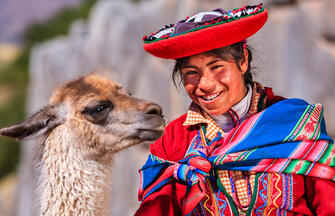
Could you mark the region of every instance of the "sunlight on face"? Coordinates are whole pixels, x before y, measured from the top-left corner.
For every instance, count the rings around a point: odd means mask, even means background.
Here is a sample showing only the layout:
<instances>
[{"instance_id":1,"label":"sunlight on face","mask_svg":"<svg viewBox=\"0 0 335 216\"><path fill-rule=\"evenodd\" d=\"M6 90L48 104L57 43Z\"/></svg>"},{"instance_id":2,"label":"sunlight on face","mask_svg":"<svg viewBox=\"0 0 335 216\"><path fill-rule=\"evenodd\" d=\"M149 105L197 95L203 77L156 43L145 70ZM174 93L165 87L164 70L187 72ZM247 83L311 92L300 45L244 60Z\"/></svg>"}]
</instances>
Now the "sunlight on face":
<instances>
[{"instance_id":1,"label":"sunlight on face","mask_svg":"<svg viewBox=\"0 0 335 216\"><path fill-rule=\"evenodd\" d=\"M243 99L247 91L246 87L243 80L243 74L247 71L248 65L247 61L239 62L240 70L234 60L230 61L225 61L218 57L211 55L201 53L190 57L188 61L181 67L181 71L186 91L192 100L202 108L206 112L211 115L219 115L224 113L230 109L233 106Z\"/></svg>"}]
</instances>

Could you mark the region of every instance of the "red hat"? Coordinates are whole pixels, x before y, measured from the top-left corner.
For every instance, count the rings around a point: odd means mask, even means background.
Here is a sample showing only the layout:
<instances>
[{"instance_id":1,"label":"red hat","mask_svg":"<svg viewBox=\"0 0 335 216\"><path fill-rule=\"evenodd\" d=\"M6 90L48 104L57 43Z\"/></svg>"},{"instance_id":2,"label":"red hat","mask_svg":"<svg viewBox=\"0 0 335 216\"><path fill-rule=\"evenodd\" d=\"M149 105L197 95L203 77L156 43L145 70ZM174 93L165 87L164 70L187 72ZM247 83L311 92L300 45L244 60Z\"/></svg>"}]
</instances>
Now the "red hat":
<instances>
[{"instance_id":1,"label":"red hat","mask_svg":"<svg viewBox=\"0 0 335 216\"><path fill-rule=\"evenodd\" d=\"M262 4L252 6L247 6L226 12L220 8L209 12L202 12L184 20L179 21L176 25L172 24L163 28L157 32L143 38L144 44L144 49L148 52L157 57L169 59L176 59L208 51L236 43L244 40L256 33L265 23L267 19L267 10L262 7Z\"/></svg>"}]
</instances>

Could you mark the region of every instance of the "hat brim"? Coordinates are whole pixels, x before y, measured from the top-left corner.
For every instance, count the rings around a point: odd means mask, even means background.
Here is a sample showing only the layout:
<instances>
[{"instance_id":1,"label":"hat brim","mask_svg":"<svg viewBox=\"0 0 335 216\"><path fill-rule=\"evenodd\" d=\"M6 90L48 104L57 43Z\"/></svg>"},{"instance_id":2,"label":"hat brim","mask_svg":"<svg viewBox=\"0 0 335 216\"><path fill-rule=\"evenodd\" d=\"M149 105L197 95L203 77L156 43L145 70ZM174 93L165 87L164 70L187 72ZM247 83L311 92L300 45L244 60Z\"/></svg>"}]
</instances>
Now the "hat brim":
<instances>
[{"instance_id":1,"label":"hat brim","mask_svg":"<svg viewBox=\"0 0 335 216\"><path fill-rule=\"evenodd\" d=\"M195 31L191 31L186 33L167 38L161 39L161 40L145 42L143 46L146 51L157 57L168 59L176 59L193 55L233 44L245 40L257 32L266 22L268 15L267 11L265 8L263 11L257 14L240 18L233 21L210 25Z\"/></svg>"}]
</instances>

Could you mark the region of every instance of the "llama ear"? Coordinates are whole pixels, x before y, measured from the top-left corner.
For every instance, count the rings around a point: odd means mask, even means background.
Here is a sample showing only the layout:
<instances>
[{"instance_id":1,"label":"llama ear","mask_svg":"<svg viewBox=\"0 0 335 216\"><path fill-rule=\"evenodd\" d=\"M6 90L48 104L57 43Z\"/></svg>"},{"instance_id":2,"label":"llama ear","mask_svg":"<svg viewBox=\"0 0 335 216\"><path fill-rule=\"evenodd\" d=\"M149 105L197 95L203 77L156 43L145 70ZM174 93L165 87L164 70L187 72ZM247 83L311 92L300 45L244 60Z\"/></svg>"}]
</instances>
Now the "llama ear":
<instances>
[{"instance_id":1,"label":"llama ear","mask_svg":"<svg viewBox=\"0 0 335 216\"><path fill-rule=\"evenodd\" d=\"M29 117L22 122L9 127L0 129L0 135L5 136L19 140L30 139L43 135L54 128L58 125L62 123L62 118L59 114L59 109L55 106L47 106L43 108L43 109Z\"/></svg>"}]
</instances>

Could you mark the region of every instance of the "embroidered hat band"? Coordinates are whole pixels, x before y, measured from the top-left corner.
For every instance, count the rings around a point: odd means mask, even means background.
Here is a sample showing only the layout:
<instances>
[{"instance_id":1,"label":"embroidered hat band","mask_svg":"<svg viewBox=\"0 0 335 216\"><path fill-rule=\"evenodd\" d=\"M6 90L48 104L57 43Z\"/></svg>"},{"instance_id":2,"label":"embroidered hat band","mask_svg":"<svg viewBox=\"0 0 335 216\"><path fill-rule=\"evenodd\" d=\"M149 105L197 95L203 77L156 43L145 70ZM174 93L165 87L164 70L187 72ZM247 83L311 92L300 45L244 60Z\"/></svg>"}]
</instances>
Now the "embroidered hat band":
<instances>
[{"instance_id":1,"label":"embroidered hat band","mask_svg":"<svg viewBox=\"0 0 335 216\"><path fill-rule=\"evenodd\" d=\"M149 35L143 36L144 46L143 44L145 50L155 56L168 59L176 59L204 52L236 43L244 40L256 33L265 23L268 17L267 10L263 8L262 4L252 6L247 6L237 9L232 10L227 12L221 9L216 9L209 12L202 12L180 21L176 24L167 25L158 31Z\"/></svg>"}]
</instances>

